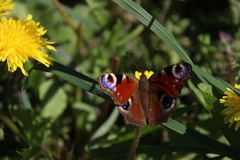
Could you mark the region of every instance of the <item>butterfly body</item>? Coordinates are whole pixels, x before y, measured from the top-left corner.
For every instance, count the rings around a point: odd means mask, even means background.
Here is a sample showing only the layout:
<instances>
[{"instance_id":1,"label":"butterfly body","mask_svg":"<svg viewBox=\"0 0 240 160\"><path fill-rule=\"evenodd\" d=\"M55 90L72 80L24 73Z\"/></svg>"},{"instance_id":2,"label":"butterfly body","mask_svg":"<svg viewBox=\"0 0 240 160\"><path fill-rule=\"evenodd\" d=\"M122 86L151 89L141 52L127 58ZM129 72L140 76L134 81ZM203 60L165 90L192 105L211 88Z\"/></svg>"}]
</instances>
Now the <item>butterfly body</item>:
<instances>
[{"instance_id":1,"label":"butterfly body","mask_svg":"<svg viewBox=\"0 0 240 160\"><path fill-rule=\"evenodd\" d=\"M99 77L99 82L101 89L107 92L113 99L115 103L118 107L119 111L124 117L127 123L139 126L144 125L156 125L167 121L168 118L172 112L175 108L176 102L175 98L180 93L184 83L191 77L191 66L187 63L181 63L169 66L152 75L149 79L143 74L141 75L139 80L131 75L123 74L112 74L114 73L104 74Z\"/></svg>"}]
</instances>

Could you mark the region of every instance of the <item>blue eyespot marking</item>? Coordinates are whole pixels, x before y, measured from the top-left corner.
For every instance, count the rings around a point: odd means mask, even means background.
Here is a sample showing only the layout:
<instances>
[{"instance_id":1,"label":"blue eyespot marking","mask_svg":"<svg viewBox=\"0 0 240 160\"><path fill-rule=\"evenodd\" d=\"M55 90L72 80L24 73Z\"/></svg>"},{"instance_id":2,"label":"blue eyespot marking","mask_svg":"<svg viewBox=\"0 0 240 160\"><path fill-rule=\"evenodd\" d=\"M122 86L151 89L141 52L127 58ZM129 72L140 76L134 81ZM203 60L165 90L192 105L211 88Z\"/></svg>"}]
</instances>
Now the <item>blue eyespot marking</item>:
<instances>
[{"instance_id":1,"label":"blue eyespot marking","mask_svg":"<svg viewBox=\"0 0 240 160\"><path fill-rule=\"evenodd\" d=\"M179 79L181 79L189 75L190 73L190 65L186 63L183 63L173 66L173 72L172 70L174 77L175 77Z\"/></svg>"},{"instance_id":2,"label":"blue eyespot marking","mask_svg":"<svg viewBox=\"0 0 240 160\"><path fill-rule=\"evenodd\" d=\"M104 74L101 78L101 83L103 87L109 89L113 89L116 85L116 76L115 78L114 74L110 73L111 74Z\"/></svg>"},{"instance_id":3,"label":"blue eyespot marking","mask_svg":"<svg viewBox=\"0 0 240 160\"><path fill-rule=\"evenodd\" d=\"M164 96L161 101L161 102L163 109L167 109L171 107L173 102L173 99L171 97L165 96Z\"/></svg>"},{"instance_id":4,"label":"blue eyespot marking","mask_svg":"<svg viewBox=\"0 0 240 160\"><path fill-rule=\"evenodd\" d=\"M123 106L122 104L122 108L126 110L130 110L131 106L131 99L129 99Z\"/></svg>"}]
</instances>

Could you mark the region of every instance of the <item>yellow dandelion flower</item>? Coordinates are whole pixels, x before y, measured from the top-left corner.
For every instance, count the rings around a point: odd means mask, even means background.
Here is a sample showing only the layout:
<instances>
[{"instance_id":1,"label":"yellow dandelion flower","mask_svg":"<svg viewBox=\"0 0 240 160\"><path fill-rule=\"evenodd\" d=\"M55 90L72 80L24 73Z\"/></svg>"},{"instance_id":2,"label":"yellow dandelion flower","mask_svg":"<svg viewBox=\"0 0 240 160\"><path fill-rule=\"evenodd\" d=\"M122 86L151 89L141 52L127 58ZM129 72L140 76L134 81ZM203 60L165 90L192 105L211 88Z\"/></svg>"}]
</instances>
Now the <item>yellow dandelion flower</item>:
<instances>
[{"instance_id":1,"label":"yellow dandelion flower","mask_svg":"<svg viewBox=\"0 0 240 160\"><path fill-rule=\"evenodd\" d=\"M155 73L152 71L144 71L144 74L147 78L148 79ZM142 72L135 71L135 77L138 79L140 79L140 77L142 74Z\"/></svg>"},{"instance_id":2,"label":"yellow dandelion flower","mask_svg":"<svg viewBox=\"0 0 240 160\"><path fill-rule=\"evenodd\" d=\"M33 58L40 62L48 67L53 64L47 53L42 50L44 49L48 49L56 51L54 47L48 44L53 44L53 42L46 41L48 39L41 37L48 31L39 25L41 24L36 22L32 20L32 15L28 15L26 20L17 19L11 18L8 19L4 16L0 18L0 61L5 62L7 59L8 71L13 73L19 67L24 75L28 77L28 74L23 67L23 63L25 63L29 58Z\"/></svg>"},{"instance_id":3,"label":"yellow dandelion flower","mask_svg":"<svg viewBox=\"0 0 240 160\"><path fill-rule=\"evenodd\" d=\"M11 13L8 11L7 10L13 9L15 5L16 4L12 3L11 4L12 0L0 0L0 16L5 15Z\"/></svg>"},{"instance_id":4,"label":"yellow dandelion flower","mask_svg":"<svg viewBox=\"0 0 240 160\"><path fill-rule=\"evenodd\" d=\"M235 127L235 131L236 129L237 131L240 126L240 97L232 90L228 88L226 89L230 92L224 92L225 96L222 97L222 99L220 99L220 103L223 103L224 107L225 105L226 107L222 112L223 115L225 115L224 120L225 123L231 123L229 124L230 128L234 123L236 123L234 129ZM235 84L235 88L240 89L240 85Z\"/></svg>"}]
</instances>

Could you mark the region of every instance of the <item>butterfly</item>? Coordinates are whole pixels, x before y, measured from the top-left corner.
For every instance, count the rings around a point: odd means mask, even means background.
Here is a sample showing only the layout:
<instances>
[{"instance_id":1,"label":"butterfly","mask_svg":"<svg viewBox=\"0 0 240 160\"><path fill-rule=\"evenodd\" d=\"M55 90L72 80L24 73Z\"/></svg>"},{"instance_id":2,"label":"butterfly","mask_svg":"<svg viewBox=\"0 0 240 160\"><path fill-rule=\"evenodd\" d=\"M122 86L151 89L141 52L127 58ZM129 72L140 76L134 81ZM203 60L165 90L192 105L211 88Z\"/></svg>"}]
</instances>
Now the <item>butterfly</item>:
<instances>
[{"instance_id":1,"label":"butterfly","mask_svg":"<svg viewBox=\"0 0 240 160\"><path fill-rule=\"evenodd\" d=\"M127 124L132 124L137 126L148 125L156 125L167 121L168 118L175 109L176 103L176 96L180 94L184 84L187 80L191 78L192 68L190 64L183 62L177 64L168 66L162 69L158 72L152 75L148 80L146 76L143 72L139 79L127 74L119 74L110 73L101 75L98 80L102 91L106 91L112 98L114 102L118 107L119 112L122 114Z\"/></svg>"}]
</instances>

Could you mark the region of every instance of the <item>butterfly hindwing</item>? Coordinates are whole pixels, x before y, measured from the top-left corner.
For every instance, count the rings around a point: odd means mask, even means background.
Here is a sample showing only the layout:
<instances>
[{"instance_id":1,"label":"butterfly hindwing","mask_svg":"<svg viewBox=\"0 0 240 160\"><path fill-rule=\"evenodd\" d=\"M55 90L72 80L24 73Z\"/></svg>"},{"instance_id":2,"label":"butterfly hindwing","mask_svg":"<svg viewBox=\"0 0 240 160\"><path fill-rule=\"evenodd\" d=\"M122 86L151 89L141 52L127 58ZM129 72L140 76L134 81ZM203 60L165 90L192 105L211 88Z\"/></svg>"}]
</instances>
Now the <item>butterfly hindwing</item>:
<instances>
[{"instance_id":1,"label":"butterfly hindwing","mask_svg":"<svg viewBox=\"0 0 240 160\"><path fill-rule=\"evenodd\" d=\"M149 112L149 117L148 124L152 125L156 125L161 123L166 122L171 113L175 110L176 101L175 98L167 96L163 93L159 92L160 93L154 93L156 92L152 91L153 92L150 97Z\"/></svg>"},{"instance_id":2,"label":"butterfly hindwing","mask_svg":"<svg viewBox=\"0 0 240 160\"><path fill-rule=\"evenodd\" d=\"M147 124L145 115L145 111L144 111L139 97L139 93L137 90L133 95L128 101L128 102L121 106L118 106L118 108L119 112L123 115L126 123L128 124L132 124L138 126L145 125Z\"/></svg>"}]
</instances>

